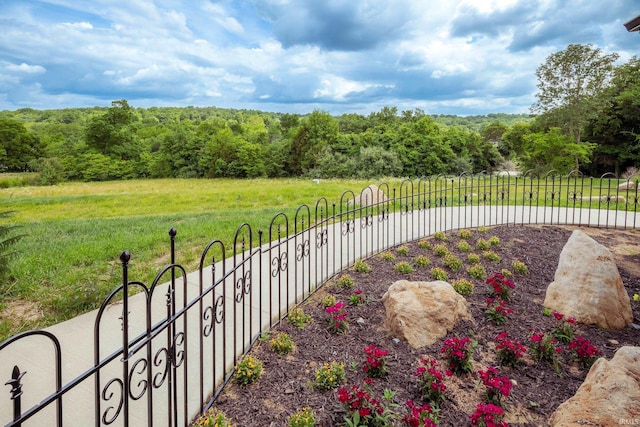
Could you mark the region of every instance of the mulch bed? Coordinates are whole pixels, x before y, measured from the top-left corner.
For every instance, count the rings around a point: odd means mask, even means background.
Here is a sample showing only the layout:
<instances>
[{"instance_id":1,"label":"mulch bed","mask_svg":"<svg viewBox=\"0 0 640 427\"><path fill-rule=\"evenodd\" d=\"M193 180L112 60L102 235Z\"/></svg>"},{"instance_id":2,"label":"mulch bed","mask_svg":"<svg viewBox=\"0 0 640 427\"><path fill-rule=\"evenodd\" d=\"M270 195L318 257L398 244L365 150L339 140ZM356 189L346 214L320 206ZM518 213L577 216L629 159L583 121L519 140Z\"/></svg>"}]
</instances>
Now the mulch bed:
<instances>
[{"instance_id":1,"label":"mulch bed","mask_svg":"<svg viewBox=\"0 0 640 427\"><path fill-rule=\"evenodd\" d=\"M360 370L365 357L363 349L371 343L388 351L388 376L375 382L372 388L377 397L382 398L383 389L396 390L395 402L399 403L398 412L404 413L404 401L411 400L422 403L413 374L422 356L435 357L443 368L447 365L440 352L442 341L421 349L413 349L404 341L394 340L384 325L385 312L381 297L390 285L398 280L431 281L430 267L441 266L442 259L427 249L420 249L415 241L407 244L409 256L396 256L395 261L384 261L378 256L365 260L373 271L369 273L347 272L356 282L354 289L362 289L368 300L361 306L348 307L350 326L348 333L337 335L327 332L327 315L318 301L329 292L346 303L352 291L342 290L330 282L302 305L304 312L313 316L313 321L301 330L284 321L272 331L271 336L283 331L289 334L295 342L295 352L281 357L270 350L268 340L258 342L250 354L264 362L263 375L257 382L244 387L231 382L218 398L215 406L220 409L239 426L287 426L287 417L301 407L311 407L316 414L317 426L344 426L344 411L335 390L320 391L313 387L314 373L323 363L337 360L345 363L347 378L344 386L361 385L366 375ZM502 226L483 230L472 230L471 245L479 238L499 237L501 244L491 249L501 257L500 263L482 260L488 275L511 267L512 260L521 260L530 268L527 276L514 275L515 288L509 305L514 311L506 325L496 326L484 313L488 289L483 280L474 280L475 290L467 299L475 322L462 321L443 339L455 336L467 336L477 341L479 345L474 354L473 373L460 378L454 376L445 378L447 400L441 405L440 426L470 426L469 416L483 397L475 371L496 364L493 340L502 331L526 345L532 329L551 330L555 323L553 316L543 316L543 302L547 285L553 280L560 252L572 232L570 227L542 226ZM549 363L536 363L527 355L523 364L513 368L501 367L501 374L509 376L514 384L511 396L505 401L506 421L513 426L544 426L558 405L574 395L588 373L563 354L560 376ZM589 339L607 358L611 358L618 348L625 345L639 345L640 331L631 327L616 331L602 330L594 326L579 325L577 334ZM446 246L464 262L464 267L456 273L450 272L450 279L467 278L467 254L457 250L458 232L449 232ZM394 270L394 264L400 261L410 262L420 254L428 256L432 262L429 267L415 268L412 274L400 274ZM630 297L640 292L640 274L621 268L619 263L619 270ZM615 243L616 231L595 236L597 241L608 247ZM635 323L640 323L640 303L631 301ZM639 263L638 252L630 252L631 261ZM640 251L640 237L635 234L637 247Z\"/></svg>"}]
</instances>

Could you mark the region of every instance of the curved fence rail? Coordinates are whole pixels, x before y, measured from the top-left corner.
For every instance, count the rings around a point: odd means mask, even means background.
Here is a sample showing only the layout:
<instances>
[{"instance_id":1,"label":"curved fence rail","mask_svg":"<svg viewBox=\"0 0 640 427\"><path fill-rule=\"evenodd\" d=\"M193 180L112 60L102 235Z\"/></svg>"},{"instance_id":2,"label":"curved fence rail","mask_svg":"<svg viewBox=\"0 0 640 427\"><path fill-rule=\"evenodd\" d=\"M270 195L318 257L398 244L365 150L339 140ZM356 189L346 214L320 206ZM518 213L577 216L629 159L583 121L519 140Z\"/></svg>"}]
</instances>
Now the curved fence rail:
<instances>
[{"instance_id":1,"label":"curved fence rail","mask_svg":"<svg viewBox=\"0 0 640 427\"><path fill-rule=\"evenodd\" d=\"M238 357L248 352L260 335L280 322L291 308L308 298L316 289L361 258L366 258L402 243L428 236L437 231L498 225L553 224L639 229L640 218L638 177L618 181L612 177L584 178L574 173L567 176L513 176L506 174L450 177L440 176L416 181L404 180L396 188L385 184L367 187L359 194L348 191L335 204L322 197L314 206L301 205L292 217L280 212L274 216L267 230L255 230L248 224L239 225L231 248L214 239L203 250L198 270L189 274L175 261L176 229L169 232L171 262L148 284L128 280L130 253L121 254L122 282L105 300L99 309L41 331L28 331L0 343L0 378L5 378L6 394L0 398L0 424L12 426L42 425L75 426L183 426L211 406L232 375Z\"/></svg>"}]
</instances>

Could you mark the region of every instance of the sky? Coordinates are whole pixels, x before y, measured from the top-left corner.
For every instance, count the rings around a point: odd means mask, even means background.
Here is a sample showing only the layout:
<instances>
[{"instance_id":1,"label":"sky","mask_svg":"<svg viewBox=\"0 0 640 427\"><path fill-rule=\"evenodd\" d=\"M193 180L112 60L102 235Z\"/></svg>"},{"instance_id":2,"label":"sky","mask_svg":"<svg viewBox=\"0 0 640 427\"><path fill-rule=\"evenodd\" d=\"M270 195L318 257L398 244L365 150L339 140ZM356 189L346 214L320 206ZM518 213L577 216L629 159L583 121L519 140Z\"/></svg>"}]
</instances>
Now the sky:
<instances>
[{"instance_id":1,"label":"sky","mask_svg":"<svg viewBox=\"0 0 640 427\"><path fill-rule=\"evenodd\" d=\"M640 14L640 0L166 0L0 0L0 111L23 108L46 109L109 106L113 100L126 99L131 107L208 106L306 114L318 109L336 115L347 113L369 114L385 106L398 107L398 111L420 109L429 114L471 115L495 113L528 113L535 100L537 80L535 72L550 54L566 49L569 44L591 44L606 53L618 52L621 64L640 52L640 32L628 33L623 24Z\"/></svg>"}]
</instances>

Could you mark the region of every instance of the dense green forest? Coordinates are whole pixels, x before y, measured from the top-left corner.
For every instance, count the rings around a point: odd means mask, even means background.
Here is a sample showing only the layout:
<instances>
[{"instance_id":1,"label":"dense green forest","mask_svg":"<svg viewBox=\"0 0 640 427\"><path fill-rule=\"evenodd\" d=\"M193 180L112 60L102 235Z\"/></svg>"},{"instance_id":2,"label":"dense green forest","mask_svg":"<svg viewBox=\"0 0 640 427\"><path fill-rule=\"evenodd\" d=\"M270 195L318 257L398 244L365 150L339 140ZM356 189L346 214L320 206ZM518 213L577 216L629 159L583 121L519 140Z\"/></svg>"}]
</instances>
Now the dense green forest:
<instances>
[{"instance_id":1,"label":"dense green forest","mask_svg":"<svg viewBox=\"0 0 640 427\"><path fill-rule=\"evenodd\" d=\"M68 180L81 181L177 177L222 177L243 178L305 176L315 178L371 178L389 176L419 177L440 174L474 173L509 168L545 173L551 170L564 174L578 167L582 172L595 176L611 171L619 175L640 165L640 61L635 57L622 65L614 66L617 55L606 55L589 45L570 45L567 49L551 56L538 70L538 101L531 107L535 115L513 114L492 114L481 116L430 115L419 109L402 111L390 105L368 115L344 114L335 117L319 109L304 115L207 107L134 108L125 99L113 101L110 107L46 110L24 109L0 112L0 168L4 171L35 171L34 184L48 185ZM600 60L597 64L588 63L594 57Z\"/></svg>"}]
</instances>

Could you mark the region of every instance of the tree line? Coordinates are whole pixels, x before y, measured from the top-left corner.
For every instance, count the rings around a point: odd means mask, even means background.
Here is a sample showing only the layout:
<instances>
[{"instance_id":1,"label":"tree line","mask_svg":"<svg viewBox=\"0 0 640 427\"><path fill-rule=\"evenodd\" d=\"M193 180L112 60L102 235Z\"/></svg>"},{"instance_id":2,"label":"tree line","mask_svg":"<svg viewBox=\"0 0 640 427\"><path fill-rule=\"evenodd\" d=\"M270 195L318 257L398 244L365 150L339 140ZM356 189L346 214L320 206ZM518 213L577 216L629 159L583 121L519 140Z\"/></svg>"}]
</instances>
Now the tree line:
<instances>
[{"instance_id":1,"label":"tree line","mask_svg":"<svg viewBox=\"0 0 640 427\"><path fill-rule=\"evenodd\" d=\"M419 109L404 111L390 105L367 116L353 113L337 116L318 110L305 115L207 107L133 108L125 99L113 101L108 108L45 110L24 109L0 112L0 167L5 171L35 170L38 184L52 184L67 180L93 181L121 179L178 177L183 178L255 178L259 177L374 178L389 176L419 177L440 174L476 173L512 167L544 174L552 169L562 174L577 168L588 174L595 175L613 171L618 175L628 169L640 165L640 142L637 129L640 122L640 61L635 57L616 67L617 55L604 53L590 45L569 45L566 49L549 56L536 72L539 92L531 114L494 114L468 117L429 115Z\"/></svg>"}]
</instances>

